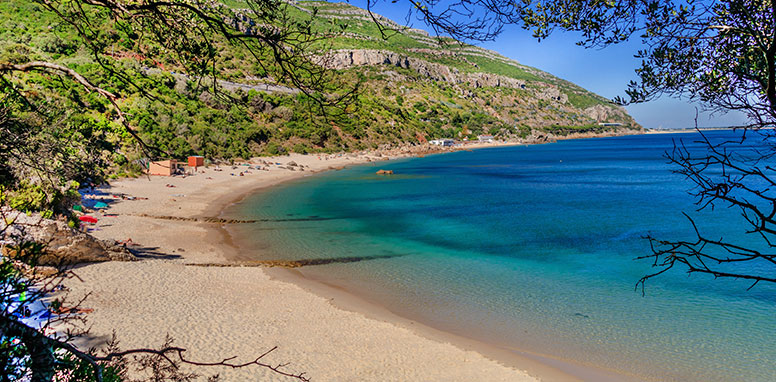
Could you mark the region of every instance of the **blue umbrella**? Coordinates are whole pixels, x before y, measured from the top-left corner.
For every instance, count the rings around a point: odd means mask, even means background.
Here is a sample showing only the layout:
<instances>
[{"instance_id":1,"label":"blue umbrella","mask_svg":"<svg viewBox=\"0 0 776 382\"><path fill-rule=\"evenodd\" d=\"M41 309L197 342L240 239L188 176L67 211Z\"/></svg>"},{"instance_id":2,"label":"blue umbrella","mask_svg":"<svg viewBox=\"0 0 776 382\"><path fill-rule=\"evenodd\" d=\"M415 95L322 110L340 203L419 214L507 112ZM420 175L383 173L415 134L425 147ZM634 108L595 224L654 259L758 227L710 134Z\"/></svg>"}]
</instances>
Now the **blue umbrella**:
<instances>
[{"instance_id":1,"label":"blue umbrella","mask_svg":"<svg viewBox=\"0 0 776 382\"><path fill-rule=\"evenodd\" d=\"M104 208L108 208L108 205L106 203L102 202L97 202L96 204L95 202L94 208L99 209Z\"/></svg>"}]
</instances>

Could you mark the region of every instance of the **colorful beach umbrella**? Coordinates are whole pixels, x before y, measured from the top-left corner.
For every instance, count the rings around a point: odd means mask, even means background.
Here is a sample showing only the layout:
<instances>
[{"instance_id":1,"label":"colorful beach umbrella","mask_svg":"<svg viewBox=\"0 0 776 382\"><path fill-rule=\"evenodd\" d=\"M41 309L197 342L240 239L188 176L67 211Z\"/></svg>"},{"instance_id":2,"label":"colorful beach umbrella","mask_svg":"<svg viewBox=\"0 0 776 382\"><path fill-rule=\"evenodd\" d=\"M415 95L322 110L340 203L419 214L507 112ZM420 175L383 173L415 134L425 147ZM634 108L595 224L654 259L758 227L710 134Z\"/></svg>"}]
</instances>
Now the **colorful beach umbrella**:
<instances>
[{"instance_id":1,"label":"colorful beach umbrella","mask_svg":"<svg viewBox=\"0 0 776 382\"><path fill-rule=\"evenodd\" d=\"M95 202L94 208L99 209L104 208L108 208L108 205L106 203L102 202L97 202L96 204Z\"/></svg>"},{"instance_id":2,"label":"colorful beach umbrella","mask_svg":"<svg viewBox=\"0 0 776 382\"><path fill-rule=\"evenodd\" d=\"M91 216L82 216L78 218L80 219L79 220L83 222L93 224L97 223L98 219L95 218Z\"/></svg>"}]
</instances>

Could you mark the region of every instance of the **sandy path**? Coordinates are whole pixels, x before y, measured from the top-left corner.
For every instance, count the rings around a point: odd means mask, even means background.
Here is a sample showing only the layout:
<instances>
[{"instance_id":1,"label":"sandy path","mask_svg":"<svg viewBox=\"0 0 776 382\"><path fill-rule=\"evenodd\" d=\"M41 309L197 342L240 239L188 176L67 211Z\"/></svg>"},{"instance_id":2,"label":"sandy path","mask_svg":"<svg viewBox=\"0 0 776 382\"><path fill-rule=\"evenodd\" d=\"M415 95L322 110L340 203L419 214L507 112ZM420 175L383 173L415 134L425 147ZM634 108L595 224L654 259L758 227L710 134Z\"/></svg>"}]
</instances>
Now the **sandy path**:
<instances>
[{"instance_id":1,"label":"sandy path","mask_svg":"<svg viewBox=\"0 0 776 382\"><path fill-rule=\"evenodd\" d=\"M292 362L287 371L304 372L315 381L437 381L524 381L535 380L526 373L500 364L472 351L463 350L450 344L425 338L407 328L334 307L329 301L294 284L272 279L262 268L225 268L185 266L185 262L224 262L233 248L225 244L216 224L191 221L161 220L137 215L192 217L213 216L236 195L329 168L366 161L365 157L342 157L320 161L317 156L295 156L270 160L285 163L291 160L308 167L303 171L290 171L272 166L270 171L254 171L241 177L229 175L241 171L225 167L221 173L208 168L204 174L183 178L154 177L116 181L108 192L149 198L145 200L117 200L107 212L118 216L101 218L94 236L121 240L130 238L144 250L143 261L127 263L116 262L88 265L76 270L84 282L68 282L75 295L92 293L84 306L95 309L89 316L95 345L115 330L123 348L160 345L167 333L174 337L176 345L187 348L190 358L210 361L237 355L240 360L248 360L276 345L280 348L265 359L271 363ZM203 375L219 373L224 381L262 380L292 380L257 367L241 369L197 369Z\"/></svg>"}]
</instances>

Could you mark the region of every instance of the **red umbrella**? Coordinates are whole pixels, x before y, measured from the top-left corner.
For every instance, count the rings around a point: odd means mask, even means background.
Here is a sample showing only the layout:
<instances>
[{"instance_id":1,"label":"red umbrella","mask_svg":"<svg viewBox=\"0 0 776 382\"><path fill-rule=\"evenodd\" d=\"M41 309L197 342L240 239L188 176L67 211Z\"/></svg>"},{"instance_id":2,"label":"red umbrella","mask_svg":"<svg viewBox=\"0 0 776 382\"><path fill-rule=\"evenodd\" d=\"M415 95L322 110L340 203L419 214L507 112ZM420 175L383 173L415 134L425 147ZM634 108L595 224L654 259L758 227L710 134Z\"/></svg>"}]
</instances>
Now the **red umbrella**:
<instances>
[{"instance_id":1,"label":"red umbrella","mask_svg":"<svg viewBox=\"0 0 776 382\"><path fill-rule=\"evenodd\" d=\"M95 224L99 220L91 216L82 216L78 218L80 219L79 220L83 222L88 223Z\"/></svg>"}]
</instances>

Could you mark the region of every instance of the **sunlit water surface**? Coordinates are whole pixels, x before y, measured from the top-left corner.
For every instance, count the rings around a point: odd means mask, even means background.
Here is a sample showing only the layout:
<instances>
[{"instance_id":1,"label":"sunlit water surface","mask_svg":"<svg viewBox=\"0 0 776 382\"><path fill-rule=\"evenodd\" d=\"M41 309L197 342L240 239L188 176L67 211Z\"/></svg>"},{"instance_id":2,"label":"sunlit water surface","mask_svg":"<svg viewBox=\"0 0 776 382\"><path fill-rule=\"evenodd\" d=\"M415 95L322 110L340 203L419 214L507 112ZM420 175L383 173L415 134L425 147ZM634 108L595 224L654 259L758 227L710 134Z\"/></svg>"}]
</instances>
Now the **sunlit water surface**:
<instances>
[{"instance_id":1,"label":"sunlit water surface","mask_svg":"<svg viewBox=\"0 0 776 382\"><path fill-rule=\"evenodd\" d=\"M400 314L441 329L498 344L661 380L773 381L776 377L776 289L762 284L747 292L748 283L687 275L678 269L646 283L646 295L633 289L640 277L654 271L648 261L634 261L635 257L649 253L648 232L660 238L692 239L693 230L681 211L690 213L710 235L740 231L741 219L734 210L695 213L694 199L686 193L691 185L674 173L662 154L679 138L692 148L699 135L691 133L576 140L544 145L486 149L365 165L306 178L250 197L226 213L231 216L266 220L238 228L238 236L247 238L258 257L275 259L366 258L362 261L340 262L302 268L305 275L337 285L379 303ZM713 140L733 136L731 132L710 132ZM394 176L374 175L377 169L394 169Z\"/></svg>"}]
</instances>

